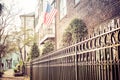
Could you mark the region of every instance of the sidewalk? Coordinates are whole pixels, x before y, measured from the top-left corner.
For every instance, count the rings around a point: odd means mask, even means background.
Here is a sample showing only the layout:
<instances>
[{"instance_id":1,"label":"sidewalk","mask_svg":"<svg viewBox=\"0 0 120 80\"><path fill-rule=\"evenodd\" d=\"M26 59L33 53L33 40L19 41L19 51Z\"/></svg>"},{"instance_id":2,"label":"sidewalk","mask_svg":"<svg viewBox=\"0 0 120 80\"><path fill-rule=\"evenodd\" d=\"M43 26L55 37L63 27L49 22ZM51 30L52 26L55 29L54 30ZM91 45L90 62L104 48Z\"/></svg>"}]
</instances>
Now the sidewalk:
<instances>
[{"instance_id":1,"label":"sidewalk","mask_svg":"<svg viewBox=\"0 0 120 80\"><path fill-rule=\"evenodd\" d=\"M14 77L14 70L12 69L8 69L10 70L5 71L3 75L3 77Z\"/></svg>"},{"instance_id":2,"label":"sidewalk","mask_svg":"<svg viewBox=\"0 0 120 80\"><path fill-rule=\"evenodd\" d=\"M3 76L4 77L0 78L0 80L31 80L29 78L24 76L16 77L14 75L14 70L12 69L8 69L10 70L5 71Z\"/></svg>"}]
</instances>

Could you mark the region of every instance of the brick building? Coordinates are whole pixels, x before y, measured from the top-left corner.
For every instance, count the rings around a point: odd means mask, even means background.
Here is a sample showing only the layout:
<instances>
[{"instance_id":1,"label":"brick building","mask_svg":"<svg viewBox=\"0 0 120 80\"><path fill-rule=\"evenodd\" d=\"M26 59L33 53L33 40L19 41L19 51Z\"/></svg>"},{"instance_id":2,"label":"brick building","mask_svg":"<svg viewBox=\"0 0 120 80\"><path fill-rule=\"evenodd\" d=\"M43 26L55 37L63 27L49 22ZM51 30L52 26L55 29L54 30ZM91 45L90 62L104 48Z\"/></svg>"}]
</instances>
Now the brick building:
<instances>
[{"instance_id":1,"label":"brick building","mask_svg":"<svg viewBox=\"0 0 120 80\"><path fill-rule=\"evenodd\" d=\"M72 19L76 18L80 18L81 19L85 22L88 29L88 33L91 34L91 33L96 31L98 27L99 27L103 28L105 24L106 25L111 25L115 23L114 19L117 18L119 18L120 14L120 1L118 0L56 0L56 6L59 11L58 12L56 19L56 37L57 47L58 49L62 47L61 46L62 41L61 43L63 33L67 26L68 26Z\"/></svg>"},{"instance_id":2,"label":"brick building","mask_svg":"<svg viewBox=\"0 0 120 80\"><path fill-rule=\"evenodd\" d=\"M119 18L120 14L120 1L118 0L50 0L50 2L52 5L53 6L58 10L57 14L55 18L55 21L53 21L53 25L54 27L50 26L53 28L54 36L52 36L52 39L55 41L56 49L58 49L62 47L62 37L65 30L70 23L74 18L78 18L83 20L85 22L88 29L88 33L91 34L93 33L91 32L97 32L97 30L102 29L101 31L104 30L104 25L113 25L115 23L115 19L118 18ZM46 0L38 0L38 13L40 15L36 18L41 18L39 17L43 14L42 13L40 13L45 11L45 1L48 1ZM39 27L41 31L45 32L47 30L43 30L41 26L44 26L41 24L37 27ZM42 38L40 38L40 43L42 43L41 39L42 41L46 40ZM39 24L39 19L38 22L37 24ZM48 29L47 26L46 28Z\"/></svg>"}]
</instances>

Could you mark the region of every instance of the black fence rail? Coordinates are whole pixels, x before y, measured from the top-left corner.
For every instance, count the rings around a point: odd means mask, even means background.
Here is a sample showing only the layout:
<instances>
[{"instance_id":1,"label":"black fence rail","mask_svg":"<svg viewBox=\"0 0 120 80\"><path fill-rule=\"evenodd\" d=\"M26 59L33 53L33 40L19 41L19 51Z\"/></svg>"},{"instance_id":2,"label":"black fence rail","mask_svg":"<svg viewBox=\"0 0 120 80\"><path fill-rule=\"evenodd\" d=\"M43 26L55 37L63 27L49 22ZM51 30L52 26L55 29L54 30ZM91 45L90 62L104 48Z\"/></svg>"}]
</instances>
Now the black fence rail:
<instances>
[{"instance_id":1,"label":"black fence rail","mask_svg":"<svg viewBox=\"0 0 120 80\"><path fill-rule=\"evenodd\" d=\"M70 46L56 51L45 55L40 57L39 58L34 60L26 66L27 72L27 74L31 75L31 80L120 80L120 24L119 19L116 19L117 22L115 23L113 28L109 27L107 30L103 30L103 32L99 31L98 32L98 33L91 36L87 39L75 44Z\"/></svg>"}]
</instances>

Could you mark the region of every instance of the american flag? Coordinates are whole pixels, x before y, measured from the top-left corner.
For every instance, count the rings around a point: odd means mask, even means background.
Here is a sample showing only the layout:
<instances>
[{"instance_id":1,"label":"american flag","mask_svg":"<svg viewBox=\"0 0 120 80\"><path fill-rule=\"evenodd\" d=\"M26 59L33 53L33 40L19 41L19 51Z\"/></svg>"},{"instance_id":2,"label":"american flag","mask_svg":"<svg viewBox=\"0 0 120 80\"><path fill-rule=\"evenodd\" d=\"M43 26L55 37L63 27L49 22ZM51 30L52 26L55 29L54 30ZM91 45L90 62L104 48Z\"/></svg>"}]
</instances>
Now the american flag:
<instances>
[{"instance_id":1,"label":"american flag","mask_svg":"<svg viewBox=\"0 0 120 80\"><path fill-rule=\"evenodd\" d=\"M46 11L44 17L44 24L49 25L51 24L53 20L55 15L56 15L57 11L57 9L51 7L51 6L48 2L47 5Z\"/></svg>"}]
</instances>

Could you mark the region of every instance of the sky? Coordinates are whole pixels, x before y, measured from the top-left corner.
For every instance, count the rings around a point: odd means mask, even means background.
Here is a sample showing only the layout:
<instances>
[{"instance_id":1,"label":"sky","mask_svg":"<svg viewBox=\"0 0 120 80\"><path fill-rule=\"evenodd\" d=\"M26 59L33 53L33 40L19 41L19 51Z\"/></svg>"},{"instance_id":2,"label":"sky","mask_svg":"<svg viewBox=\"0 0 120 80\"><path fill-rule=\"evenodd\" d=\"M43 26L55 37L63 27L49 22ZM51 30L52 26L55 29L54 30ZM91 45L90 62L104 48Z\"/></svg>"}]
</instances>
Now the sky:
<instances>
[{"instance_id":1,"label":"sky","mask_svg":"<svg viewBox=\"0 0 120 80\"><path fill-rule=\"evenodd\" d=\"M22 9L23 14L24 13L27 13L34 12L37 4L37 0L0 0L0 3L3 3L8 5L13 4L15 4L17 10L18 9Z\"/></svg>"},{"instance_id":2,"label":"sky","mask_svg":"<svg viewBox=\"0 0 120 80\"><path fill-rule=\"evenodd\" d=\"M13 9L12 9L15 13L19 11L20 14L17 16L16 16L14 21L15 21L16 26L20 27L21 25L21 21L19 15L23 14L27 14L33 12L35 12L37 5L37 0L0 0L0 4L1 3L7 6L14 5Z\"/></svg>"},{"instance_id":3,"label":"sky","mask_svg":"<svg viewBox=\"0 0 120 80\"><path fill-rule=\"evenodd\" d=\"M23 12L27 13L34 12L36 8L37 2L37 0L17 0L20 8L22 8Z\"/></svg>"}]
</instances>

